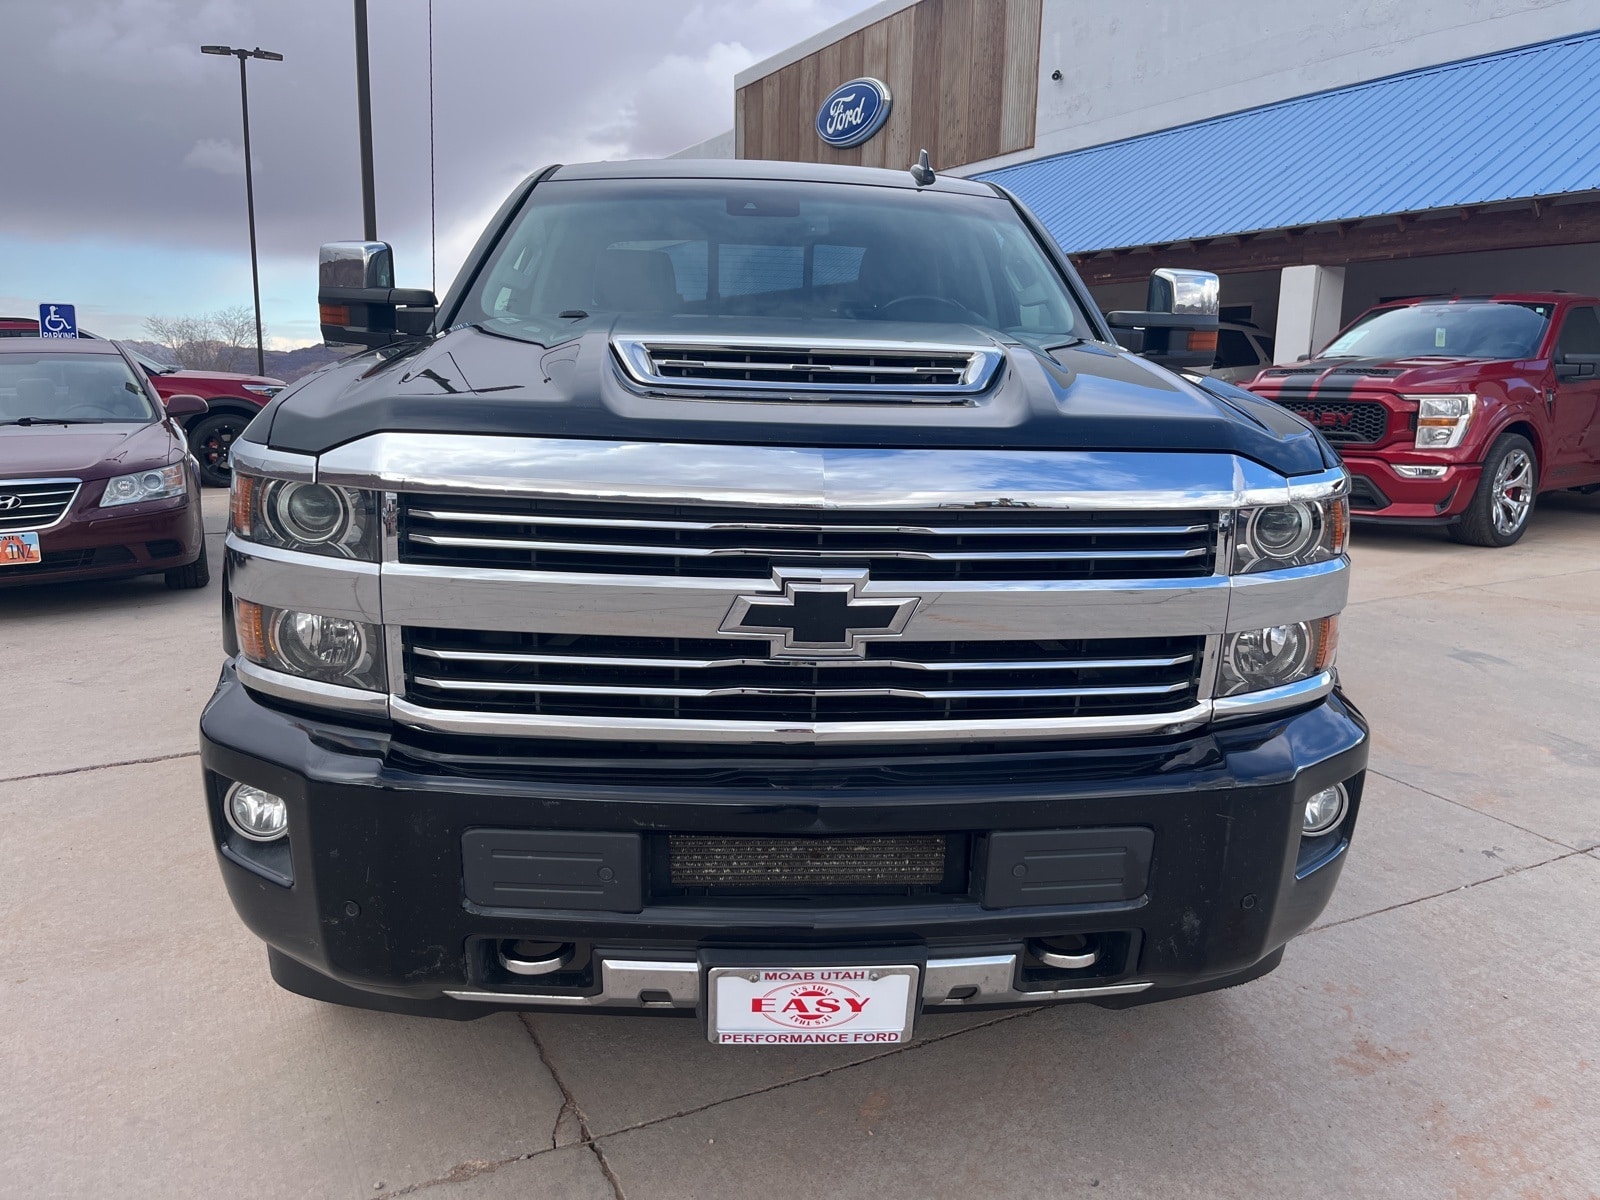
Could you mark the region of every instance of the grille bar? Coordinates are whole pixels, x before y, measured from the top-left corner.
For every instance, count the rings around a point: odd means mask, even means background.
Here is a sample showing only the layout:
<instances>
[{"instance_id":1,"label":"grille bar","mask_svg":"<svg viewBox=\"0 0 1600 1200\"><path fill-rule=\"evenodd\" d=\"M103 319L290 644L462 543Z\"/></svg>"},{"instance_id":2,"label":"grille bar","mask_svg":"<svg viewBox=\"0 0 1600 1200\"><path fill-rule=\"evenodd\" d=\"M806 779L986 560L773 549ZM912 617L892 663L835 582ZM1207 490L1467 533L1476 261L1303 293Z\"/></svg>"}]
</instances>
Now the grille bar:
<instances>
[{"instance_id":1,"label":"grille bar","mask_svg":"<svg viewBox=\"0 0 1600 1200\"><path fill-rule=\"evenodd\" d=\"M999 504L985 508L890 511L776 508L769 510L679 503L658 505L592 500L405 495L401 499L400 561L437 566L599 574L771 579L776 566L791 564L867 569L875 579L933 581L1060 579L1152 579L1197 577L1211 574L1217 540L1216 514L1209 512L1066 511Z\"/></svg>"},{"instance_id":2,"label":"grille bar","mask_svg":"<svg viewBox=\"0 0 1600 1200\"><path fill-rule=\"evenodd\" d=\"M0 511L0 532L30 531L47 529L60 521L69 508L81 485L79 480L61 479L0 481L0 496L17 497L19 501L13 506L9 501L6 508Z\"/></svg>"},{"instance_id":3,"label":"grille bar","mask_svg":"<svg viewBox=\"0 0 1600 1200\"><path fill-rule=\"evenodd\" d=\"M560 550L576 552L646 556L717 557L805 557L838 558L841 552L822 549L767 547L701 547L674 545L633 545L617 543L593 543L410 533L407 540L422 545L541 551ZM1095 560L1135 560L1193 558L1209 554L1208 546L1173 549L1115 550L1047 550L957 551L871 550L869 556L932 562Z\"/></svg>"},{"instance_id":4,"label":"grille bar","mask_svg":"<svg viewBox=\"0 0 1600 1200\"><path fill-rule=\"evenodd\" d=\"M615 717L760 721L937 720L993 716L1040 718L1177 712L1193 704L1198 694L1204 640L1197 637L984 643L896 641L855 659L775 659L751 652L766 643L731 637L692 639L470 631L422 628L401 630L406 701L442 711L481 711L486 704L511 715ZM981 645L987 661L972 657Z\"/></svg>"},{"instance_id":5,"label":"grille bar","mask_svg":"<svg viewBox=\"0 0 1600 1200\"><path fill-rule=\"evenodd\" d=\"M726 658L702 658L584 655L446 650L422 646L413 651L420 656L455 662L508 663L621 667L658 667L693 670L769 666L772 661L766 657ZM820 659L806 661L807 667L826 668L888 667L905 670L990 671L1007 669L1007 663L993 661L945 661L929 662L890 658L856 659ZM1185 654L1167 657L1037 660L1014 664L1032 669L1132 669L1170 667L1192 662L1194 655Z\"/></svg>"},{"instance_id":6,"label":"grille bar","mask_svg":"<svg viewBox=\"0 0 1600 1200\"><path fill-rule=\"evenodd\" d=\"M501 693L505 692L648 697L714 698L748 696L808 698L817 694L815 689L747 686L714 688L619 686L481 680L465 681L416 676L413 682L422 686L457 692ZM1139 686L1088 688L1066 687L1048 688L936 689L839 687L826 689L828 696L853 699L877 697L934 700L1011 699L1035 697L1099 697L1168 695L1186 690L1187 683L1181 682L1163 686Z\"/></svg>"}]
</instances>

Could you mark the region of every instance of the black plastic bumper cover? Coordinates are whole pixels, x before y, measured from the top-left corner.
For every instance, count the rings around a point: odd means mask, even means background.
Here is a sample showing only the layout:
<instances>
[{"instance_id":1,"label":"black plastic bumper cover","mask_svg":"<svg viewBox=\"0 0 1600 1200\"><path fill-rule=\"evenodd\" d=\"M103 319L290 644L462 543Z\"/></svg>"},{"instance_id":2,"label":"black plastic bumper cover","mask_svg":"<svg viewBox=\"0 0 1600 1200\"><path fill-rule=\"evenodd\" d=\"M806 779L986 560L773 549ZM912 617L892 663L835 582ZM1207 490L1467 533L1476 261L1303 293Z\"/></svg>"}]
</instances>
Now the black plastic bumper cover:
<instances>
[{"instance_id":1,"label":"black plastic bumper cover","mask_svg":"<svg viewBox=\"0 0 1600 1200\"><path fill-rule=\"evenodd\" d=\"M273 950L274 976L295 991L386 1010L471 1018L497 1011L495 1005L449 999L444 991L473 986L470 944L495 938L581 944L640 957L688 957L735 948L823 955L898 946L924 957L1020 947L1030 939L1130 930L1139 951L1125 976L1154 983L1138 1000L1162 999L1253 978L1274 966L1285 942L1312 924L1333 893L1356 816L1367 755L1366 723L1339 694L1298 712L1154 743L1045 744L1026 751L964 755L930 746L939 769L919 771L916 757L777 756L756 770L730 759L721 771L632 747L541 759L535 743L508 770L447 768L407 751L407 735L281 711L251 697L228 668L200 721L208 810L225 884L242 919ZM464 885L463 839L475 828L807 836L934 832L971 835L978 846L992 833L1116 827L1152 830L1144 891L1129 899L1032 903L1014 888L985 889L978 867L969 894L845 902L780 897L746 901L646 897L631 911L496 907L469 899ZM252 868L229 848L220 800L233 779L284 795L289 807L291 884ZM1304 800L1314 791L1343 782L1353 797L1335 852L1306 868L1299 829ZM1015 854L1018 838L995 838Z\"/></svg>"}]
</instances>

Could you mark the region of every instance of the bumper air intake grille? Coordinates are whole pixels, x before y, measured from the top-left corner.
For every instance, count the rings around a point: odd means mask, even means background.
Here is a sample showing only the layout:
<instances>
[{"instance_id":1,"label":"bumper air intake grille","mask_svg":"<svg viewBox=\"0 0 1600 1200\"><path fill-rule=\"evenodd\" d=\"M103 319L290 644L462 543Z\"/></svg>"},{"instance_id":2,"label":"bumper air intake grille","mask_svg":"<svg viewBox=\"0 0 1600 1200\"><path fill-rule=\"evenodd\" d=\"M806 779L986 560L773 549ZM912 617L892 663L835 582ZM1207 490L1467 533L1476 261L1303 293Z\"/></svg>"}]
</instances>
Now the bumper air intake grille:
<instances>
[{"instance_id":1,"label":"bumper air intake grille","mask_svg":"<svg viewBox=\"0 0 1600 1200\"><path fill-rule=\"evenodd\" d=\"M1055 579L1097 580L1187 578L1212 574L1217 521L1213 512L1069 512L1007 507L937 511L752 510L693 505L647 505L601 502L408 494L402 497L400 555L403 562L453 567L635 575L770 579L776 566L867 568L874 580L957 581Z\"/></svg>"},{"instance_id":2,"label":"bumper air intake grille","mask_svg":"<svg viewBox=\"0 0 1600 1200\"><path fill-rule=\"evenodd\" d=\"M950 844L943 834L811 837L758 837L672 834L667 836L670 884L675 888L744 889L839 887L856 888L937 886L947 881Z\"/></svg>"},{"instance_id":3,"label":"bumper air intake grille","mask_svg":"<svg viewBox=\"0 0 1600 1200\"><path fill-rule=\"evenodd\" d=\"M1323 402L1308 400L1279 400L1280 404L1308 421L1322 432L1330 443L1350 445L1374 444L1382 440L1388 428L1389 411L1383 404L1372 402Z\"/></svg>"},{"instance_id":4,"label":"bumper air intake grille","mask_svg":"<svg viewBox=\"0 0 1600 1200\"><path fill-rule=\"evenodd\" d=\"M1156 714L1181 710L1195 703L1204 647L1201 637L952 643L896 641L870 645L865 658L790 661L770 659L768 641L737 638L659 639L407 628L403 632L408 700L435 710L549 716L696 719L732 721L932 721L967 718L1027 718Z\"/></svg>"},{"instance_id":5,"label":"bumper air intake grille","mask_svg":"<svg viewBox=\"0 0 1600 1200\"><path fill-rule=\"evenodd\" d=\"M34 480L30 481L0 481L0 532L36 531L49 528L59 521L68 509L80 485L77 480Z\"/></svg>"}]
</instances>

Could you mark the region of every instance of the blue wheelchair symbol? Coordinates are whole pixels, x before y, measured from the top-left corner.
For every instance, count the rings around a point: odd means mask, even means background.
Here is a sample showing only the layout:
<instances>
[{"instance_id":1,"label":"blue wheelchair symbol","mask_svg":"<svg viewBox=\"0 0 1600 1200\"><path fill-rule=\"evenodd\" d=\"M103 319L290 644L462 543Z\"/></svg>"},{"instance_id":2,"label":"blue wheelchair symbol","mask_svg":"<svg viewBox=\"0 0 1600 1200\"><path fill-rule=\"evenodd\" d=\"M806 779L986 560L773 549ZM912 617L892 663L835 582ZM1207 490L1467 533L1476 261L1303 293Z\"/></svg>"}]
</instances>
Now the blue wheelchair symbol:
<instances>
[{"instance_id":1,"label":"blue wheelchair symbol","mask_svg":"<svg viewBox=\"0 0 1600 1200\"><path fill-rule=\"evenodd\" d=\"M76 338L78 334L75 315L75 306L68 304L40 304L39 309L39 336L46 338Z\"/></svg>"}]
</instances>

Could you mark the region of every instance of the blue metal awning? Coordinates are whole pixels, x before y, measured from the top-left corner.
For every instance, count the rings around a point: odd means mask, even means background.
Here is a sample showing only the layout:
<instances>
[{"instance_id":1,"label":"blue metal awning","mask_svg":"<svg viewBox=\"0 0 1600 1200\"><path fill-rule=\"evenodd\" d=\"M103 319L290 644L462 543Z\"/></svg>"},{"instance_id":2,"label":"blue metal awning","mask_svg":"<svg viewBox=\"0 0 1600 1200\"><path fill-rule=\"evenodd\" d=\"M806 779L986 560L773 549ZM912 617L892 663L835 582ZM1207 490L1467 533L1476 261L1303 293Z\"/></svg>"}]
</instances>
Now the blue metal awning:
<instances>
[{"instance_id":1,"label":"blue metal awning","mask_svg":"<svg viewBox=\"0 0 1600 1200\"><path fill-rule=\"evenodd\" d=\"M1027 202L1067 253L1124 248L1600 189L1600 36L1600 32L1428 68L983 173Z\"/></svg>"}]
</instances>

